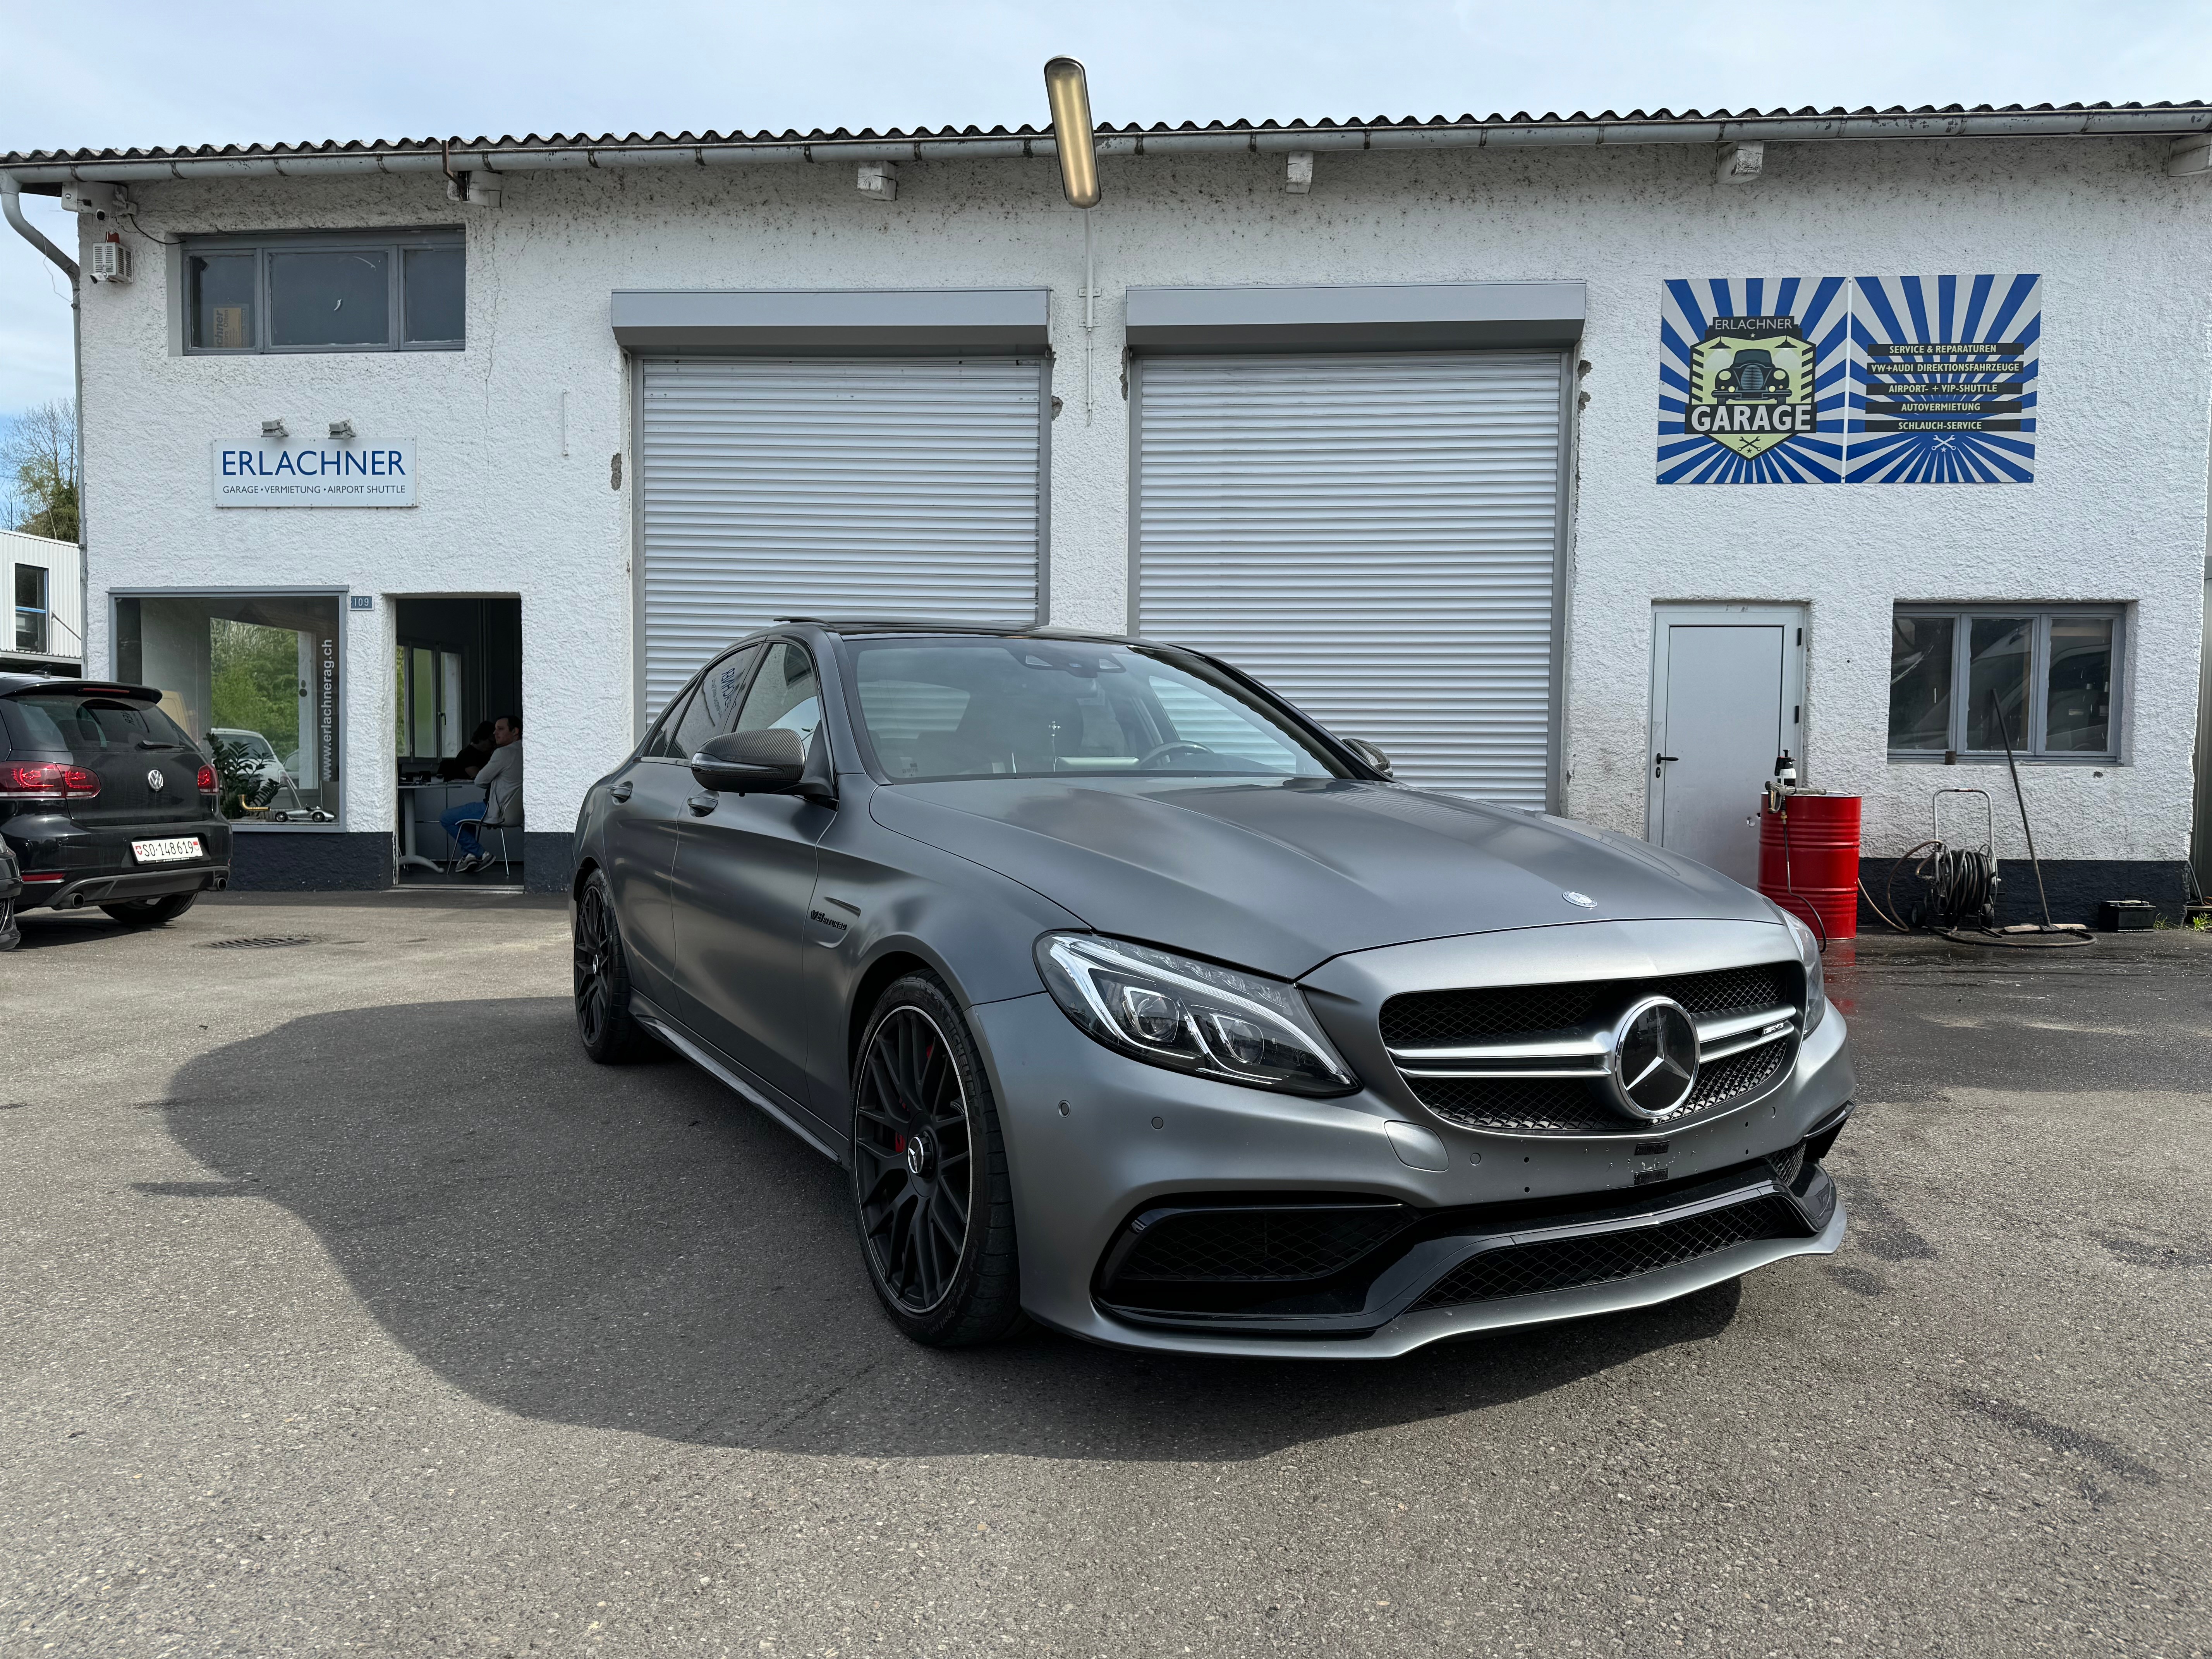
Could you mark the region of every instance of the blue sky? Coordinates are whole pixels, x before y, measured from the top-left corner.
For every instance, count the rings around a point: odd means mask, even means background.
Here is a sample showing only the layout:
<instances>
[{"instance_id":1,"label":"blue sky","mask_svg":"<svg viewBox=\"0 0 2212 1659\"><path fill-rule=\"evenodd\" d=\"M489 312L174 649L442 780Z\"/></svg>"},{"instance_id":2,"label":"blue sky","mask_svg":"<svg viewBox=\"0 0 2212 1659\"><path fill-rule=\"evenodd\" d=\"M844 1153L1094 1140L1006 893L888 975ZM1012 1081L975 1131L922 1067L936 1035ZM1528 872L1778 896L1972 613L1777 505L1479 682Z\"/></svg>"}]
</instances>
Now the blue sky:
<instances>
[{"instance_id":1,"label":"blue sky","mask_svg":"<svg viewBox=\"0 0 2212 1659\"><path fill-rule=\"evenodd\" d=\"M69 7L0 0L9 89L0 105L0 149L544 132L1042 122L1043 58L1069 51L1089 64L1095 113L1104 121L1647 109L2212 98L2212 0L2164 3L1856 0L1850 6L1557 0L1135 0L817 3L435 4L387 0L374 8L234 3L219 9L81 0ZM0 227L0 415L70 388L68 300L57 273ZM58 236L65 216L32 207Z\"/></svg>"}]
</instances>

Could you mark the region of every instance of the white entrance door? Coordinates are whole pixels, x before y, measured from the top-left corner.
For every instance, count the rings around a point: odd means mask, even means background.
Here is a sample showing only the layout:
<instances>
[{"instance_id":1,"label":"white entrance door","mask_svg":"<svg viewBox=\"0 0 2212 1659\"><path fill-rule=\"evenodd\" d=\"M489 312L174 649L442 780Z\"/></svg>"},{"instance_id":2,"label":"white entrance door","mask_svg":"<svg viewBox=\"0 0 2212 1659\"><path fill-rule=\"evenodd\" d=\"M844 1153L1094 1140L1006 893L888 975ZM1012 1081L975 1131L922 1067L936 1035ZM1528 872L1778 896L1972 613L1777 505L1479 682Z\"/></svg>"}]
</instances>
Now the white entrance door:
<instances>
[{"instance_id":1,"label":"white entrance door","mask_svg":"<svg viewBox=\"0 0 2212 1659\"><path fill-rule=\"evenodd\" d=\"M1748 886L1757 883L1759 795L1785 750L1802 764L1804 612L1790 606L1662 605L1655 609L1647 837L1661 846L1691 857Z\"/></svg>"}]
</instances>

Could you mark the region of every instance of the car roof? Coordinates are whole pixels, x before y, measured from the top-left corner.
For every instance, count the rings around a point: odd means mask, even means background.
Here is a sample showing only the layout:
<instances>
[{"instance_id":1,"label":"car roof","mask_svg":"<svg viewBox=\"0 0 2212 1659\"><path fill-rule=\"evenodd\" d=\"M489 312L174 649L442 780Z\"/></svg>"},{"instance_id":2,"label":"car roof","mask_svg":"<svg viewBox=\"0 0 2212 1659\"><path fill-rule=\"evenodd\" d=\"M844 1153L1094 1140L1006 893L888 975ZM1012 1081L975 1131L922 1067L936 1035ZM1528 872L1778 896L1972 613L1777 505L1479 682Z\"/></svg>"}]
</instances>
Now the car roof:
<instances>
[{"instance_id":1,"label":"car roof","mask_svg":"<svg viewBox=\"0 0 2212 1659\"><path fill-rule=\"evenodd\" d=\"M884 617L842 618L793 616L775 618L777 623L811 626L837 635L954 635L1006 638L1038 638L1117 643L1129 642L1127 635L1013 623L997 623L944 619Z\"/></svg>"}]
</instances>

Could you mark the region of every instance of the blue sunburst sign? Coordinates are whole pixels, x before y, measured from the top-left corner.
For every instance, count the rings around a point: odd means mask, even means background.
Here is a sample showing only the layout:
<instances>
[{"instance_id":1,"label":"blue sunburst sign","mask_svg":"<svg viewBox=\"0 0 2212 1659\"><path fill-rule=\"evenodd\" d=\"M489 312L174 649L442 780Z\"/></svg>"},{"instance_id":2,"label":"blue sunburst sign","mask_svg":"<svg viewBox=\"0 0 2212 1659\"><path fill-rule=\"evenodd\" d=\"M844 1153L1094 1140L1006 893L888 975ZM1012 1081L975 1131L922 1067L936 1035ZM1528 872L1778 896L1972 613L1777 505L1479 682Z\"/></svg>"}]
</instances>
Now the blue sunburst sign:
<instances>
[{"instance_id":1,"label":"blue sunburst sign","mask_svg":"<svg viewBox=\"0 0 2212 1659\"><path fill-rule=\"evenodd\" d=\"M1925 277L1782 276L1671 280L1663 284L1657 479L1661 483L2032 483L2041 279L2033 275Z\"/></svg>"}]
</instances>

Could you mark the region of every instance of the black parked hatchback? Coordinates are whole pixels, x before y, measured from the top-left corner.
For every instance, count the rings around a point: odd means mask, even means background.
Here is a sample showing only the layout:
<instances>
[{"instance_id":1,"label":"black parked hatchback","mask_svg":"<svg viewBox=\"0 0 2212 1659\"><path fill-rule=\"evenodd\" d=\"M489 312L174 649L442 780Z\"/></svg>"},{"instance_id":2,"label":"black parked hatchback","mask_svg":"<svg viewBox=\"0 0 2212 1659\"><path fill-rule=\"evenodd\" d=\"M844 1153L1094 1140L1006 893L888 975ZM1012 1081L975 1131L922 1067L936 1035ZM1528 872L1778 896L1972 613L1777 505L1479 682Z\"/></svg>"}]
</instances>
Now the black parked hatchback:
<instances>
[{"instance_id":1,"label":"black parked hatchback","mask_svg":"<svg viewBox=\"0 0 2212 1659\"><path fill-rule=\"evenodd\" d=\"M199 893L228 884L231 829L220 815L216 771L193 739L161 709L155 690L106 682L0 674L0 838L20 869L21 892L13 908L70 909L94 904L118 921L143 925L167 922L190 907ZM0 914L0 937L12 932Z\"/></svg>"}]
</instances>

